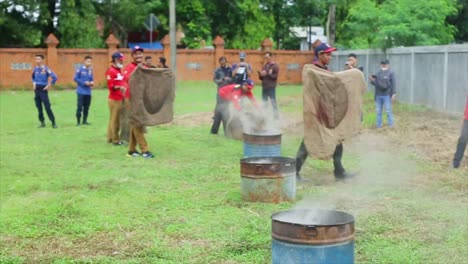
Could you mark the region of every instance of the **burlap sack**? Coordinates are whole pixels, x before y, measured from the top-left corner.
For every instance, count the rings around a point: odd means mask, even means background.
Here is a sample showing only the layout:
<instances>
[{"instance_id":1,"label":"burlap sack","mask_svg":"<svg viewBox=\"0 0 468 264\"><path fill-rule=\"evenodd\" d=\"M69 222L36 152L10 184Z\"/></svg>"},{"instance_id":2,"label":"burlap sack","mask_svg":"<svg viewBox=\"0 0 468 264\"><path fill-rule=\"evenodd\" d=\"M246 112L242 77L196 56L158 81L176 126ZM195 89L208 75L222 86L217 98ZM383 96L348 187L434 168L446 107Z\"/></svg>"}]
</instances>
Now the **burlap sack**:
<instances>
[{"instance_id":1,"label":"burlap sack","mask_svg":"<svg viewBox=\"0 0 468 264\"><path fill-rule=\"evenodd\" d=\"M361 112L363 99L363 95L366 89L366 85L363 74L360 70L354 69L335 73L321 69L313 65L305 65L303 69L303 81L304 89L303 93L304 129L304 142L311 157L318 159L329 159L333 154L337 144L359 133L361 126Z\"/></svg>"},{"instance_id":2,"label":"burlap sack","mask_svg":"<svg viewBox=\"0 0 468 264\"><path fill-rule=\"evenodd\" d=\"M132 74L129 81L131 96L130 103L131 101L130 112L130 124L138 126L153 126L171 122L173 119L173 105L175 97L175 78L172 70L167 68L145 68L138 66Z\"/></svg>"}]
</instances>

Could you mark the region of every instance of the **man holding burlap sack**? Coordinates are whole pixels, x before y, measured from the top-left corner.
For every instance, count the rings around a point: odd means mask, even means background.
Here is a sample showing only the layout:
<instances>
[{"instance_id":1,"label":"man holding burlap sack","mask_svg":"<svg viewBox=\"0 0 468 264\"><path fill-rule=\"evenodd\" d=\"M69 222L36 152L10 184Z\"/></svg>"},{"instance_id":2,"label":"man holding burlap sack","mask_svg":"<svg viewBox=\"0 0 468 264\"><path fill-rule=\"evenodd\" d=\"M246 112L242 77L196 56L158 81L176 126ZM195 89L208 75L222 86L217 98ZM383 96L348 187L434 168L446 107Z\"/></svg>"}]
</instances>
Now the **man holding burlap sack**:
<instances>
[{"instance_id":1,"label":"man holding burlap sack","mask_svg":"<svg viewBox=\"0 0 468 264\"><path fill-rule=\"evenodd\" d=\"M330 62L332 57L331 53L337 49L332 47L324 42L315 48L315 59L312 65L305 65L303 71L304 95L304 139L301 143L296 156L296 178L301 181L300 171L308 155L318 159L326 159L333 158L334 174L336 180L342 180L353 176L346 172L342 163L343 149L343 141L352 137L360 131L361 125L360 119L362 100L362 96L365 91L365 82L362 72L356 69L347 70L343 72L333 73L329 71L327 66Z\"/></svg>"},{"instance_id":2,"label":"man holding burlap sack","mask_svg":"<svg viewBox=\"0 0 468 264\"><path fill-rule=\"evenodd\" d=\"M129 148L127 156L134 157L153 158L154 156L149 150L147 142L144 133L145 127L168 123L173 120L173 104L175 96L175 77L171 68L148 68L141 65L143 58L143 49L138 46L132 47L132 54L133 62L125 67L124 74L128 89L127 97L129 102L129 121L130 127ZM137 144L141 152L136 150Z\"/></svg>"}]
</instances>

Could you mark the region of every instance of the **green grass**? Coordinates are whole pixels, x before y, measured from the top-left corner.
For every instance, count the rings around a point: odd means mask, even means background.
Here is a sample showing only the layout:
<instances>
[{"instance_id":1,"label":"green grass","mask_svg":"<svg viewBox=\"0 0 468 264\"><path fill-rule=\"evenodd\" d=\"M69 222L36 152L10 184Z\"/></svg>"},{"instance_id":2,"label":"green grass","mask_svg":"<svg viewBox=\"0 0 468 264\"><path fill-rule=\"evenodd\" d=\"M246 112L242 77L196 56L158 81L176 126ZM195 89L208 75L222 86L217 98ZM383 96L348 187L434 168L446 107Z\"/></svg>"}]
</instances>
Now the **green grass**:
<instances>
[{"instance_id":1,"label":"green grass","mask_svg":"<svg viewBox=\"0 0 468 264\"><path fill-rule=\"evenodd\" d=\"M151 150L157 157L151 160L125 157L126 148L106 145L106 133L108 113L105 90L94 91L89 120L93 125L85 127L76 127L74 114L76 96L74 91L51 91L50 95L59 128L53 130L48 122L46 129L36 129L38 124L32 91L3 91L0 95L0 263L270 263L271 213L294 207L294 203L268 204L243 202L240 196L239 160L242 156L242 143L208 134L210 123L167 125L149 128L146 136ZM356 215L356 262L362 263L462 263L467 260L466 188L458 188L456 184L466 184L459 179L453 184L441 183L436 176L421 185L415 180L428 174L441 173L438 169L428 168L404 154L396 160L401 164L402 175L415 175L404 181L379 184L364 182L356 184L335 184L332 179L330 162L308 160L303 172L319 179L320 185L302 185L298 187L298 199L311 200L310 204L320 206L332 205ZM213 111L215 86L206 82L184 82L178 84L175 106L175 116ZM277 93L282 113L301 116L302 89L297 86L278 87ZM295 134L284 134L282 150L285 156L294 156L301 138ZM353 168L373 161L346 151L345 162ZM371 128L373 107L369 94L366 98L365 125ZM396 108L397 113L427 110L400 105ZM389 157L400 155L389 150ZM394 164L389 163L384 169L392 169ZM260 89L256 89L255 94L259 99Z\"/></svg>"}]
</instances>

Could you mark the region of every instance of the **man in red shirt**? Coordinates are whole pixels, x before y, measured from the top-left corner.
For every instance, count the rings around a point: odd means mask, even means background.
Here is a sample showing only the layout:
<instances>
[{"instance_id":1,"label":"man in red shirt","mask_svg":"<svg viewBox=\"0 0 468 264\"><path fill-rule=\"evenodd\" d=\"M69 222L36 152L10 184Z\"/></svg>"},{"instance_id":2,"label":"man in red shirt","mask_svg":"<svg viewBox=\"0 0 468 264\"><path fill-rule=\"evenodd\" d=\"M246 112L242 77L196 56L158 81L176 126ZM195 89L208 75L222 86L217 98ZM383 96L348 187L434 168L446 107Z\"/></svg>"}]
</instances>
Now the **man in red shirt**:
<instances>
[{"instance_id":1,"label":"man in red shirt","mask_svg":"<svg viewBox=\"0 0 468 264\"><path fill-rule=\"evenodd\" d=\"M463 124L461 133L454 156L453 163L453 168L458 168L460 165L460 163L463 158L467 143L468 143L468 97L467 95L466 102Z\"/></svg>"},{"instance_id":2,"label":"man in red shirt","mask_svg":"<svg viewBox=\"0 0 468 264\"><path fill-rule=\"evenodd\" d=\"M108 125L107 140L108 143L112 143L117 146L123 144L119 137L119 129L120 121L119 121L122 108L122 102L126 89L124 81L124 77L120 69L123 67L123 54L119 52L115 52L112 56L112 65L106 72L107 85L109 90L108 103L109 108L110 112L110 117Z\"/></svg>"},{"instance_id":3,"label":"man in red shirt","mask_svg":"<svg viewBox=\"0 0 468 264\"><path fill-rule=\"evenodd\" d=\"M143 126L138 126L130 124L129 150L127 156L136 157L141 156L145 158L153 158L154 156L148 149L148 145L144 135L144 130L145 130ZM124 72L124 77L127 88L125 97L129 107L131 107L130 102L131 91L131 87L129 87L129 80L133 72L143 61L143 54L144 50L138 46L134 46L131 51L131 54L133 61L125 67ZM140 146L141 154L135 149L137 144Z\"/></svg>"},{"instance_id":4,"label":"man in red shirt","mask_svg":"<svg viewBox=\"0 0 468 264\"><path fill-rule=\"evenodd\" d=\"M219 90L219 94L222 99L228 102L232 102L233 106L238 110L241 110L240 100L244 97L248 98L255 106L259 106L256 101L251 90L253 89L254 85L253 81L249 80L245 80L242 85L238 84L230 84L220 88Z\"/></svg>"}]
</instances>

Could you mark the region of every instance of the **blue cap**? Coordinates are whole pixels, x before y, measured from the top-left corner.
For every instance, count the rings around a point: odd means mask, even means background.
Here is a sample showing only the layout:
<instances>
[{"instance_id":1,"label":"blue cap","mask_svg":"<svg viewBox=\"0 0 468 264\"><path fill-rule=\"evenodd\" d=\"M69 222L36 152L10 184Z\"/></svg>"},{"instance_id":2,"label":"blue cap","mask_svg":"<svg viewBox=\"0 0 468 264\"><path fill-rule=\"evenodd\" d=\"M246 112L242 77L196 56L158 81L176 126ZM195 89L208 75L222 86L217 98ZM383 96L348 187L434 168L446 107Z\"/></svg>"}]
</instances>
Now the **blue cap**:
<instances>
[{"instance_id":1,"label":"blue cap","mask_svg":"<svg viewBox=\"0 0 468 264\"><path fill-rule=\"evenodd\" d=\"M381 64L385 64L385 65L389 64L389 60L387 59L385 59L381 61Z\"/></svg>"},{"instance_id":2,"label":"blue cap","mask_svg":"<svg viewBox=\"0 0 468 264\"><path fill-rule=\"evenodd\" d=\"M317 56L322 53L330 53L337 50L336 48L332 47L326 43L321 43L321 44L317 46L314 50L316 56Z\"/></svg>"},{"instance_id":3,"label":"blue cap","mask_svg":"<svg viewBox=\"0 0 468 264\"><path fill-rule=\"evenodd\" d=\"M245 80L244 79L243 84L246 84L250 90L251 89L252 89L254 85L254 82L253 81L248 79L249 80Z\"/></svg>"},{"instance_id":4,"label":"blue cap","mask_svg":"<svg viewBox=\"0 0 468 264\"><path fill-rule=\"evenodd\" d=\"M114 52L111 57L113 59L123 59L124 57L122 53L120 52Z\"/></svg>"},{"instance_id":5,"label":"blue cap","mask_svg":"<svg viewBox=\"0 0 468 264\"><path fill-rule=\"evenodd\" d=\"M239 55L240 59L245 59L246 57L246 56L245 52L240 52Z\"/></svg>"}]
</instances>

